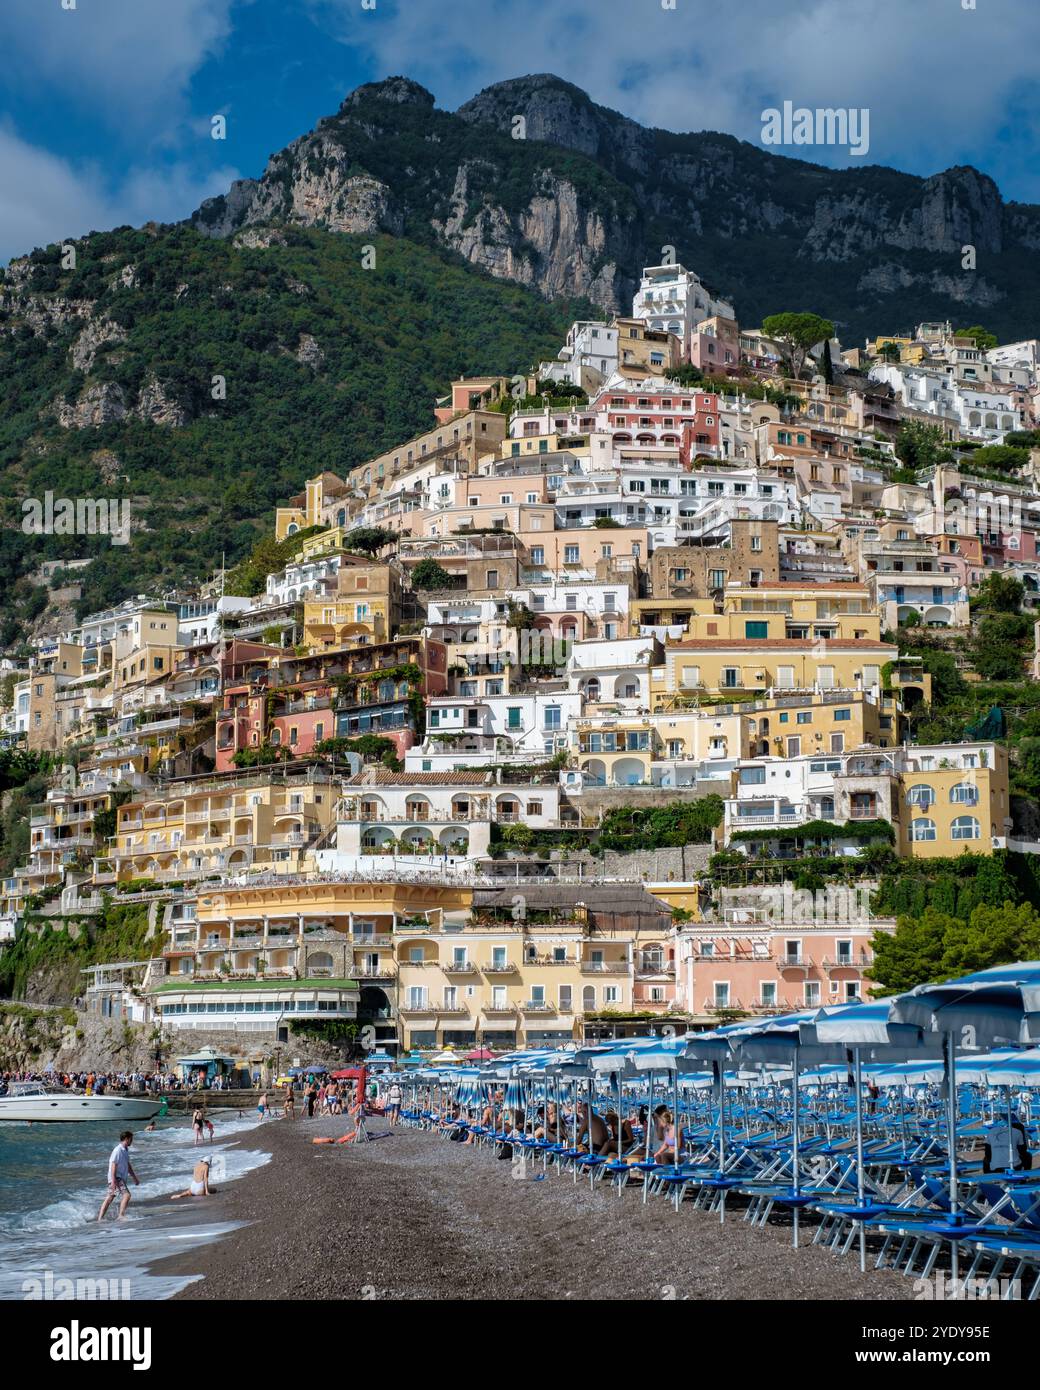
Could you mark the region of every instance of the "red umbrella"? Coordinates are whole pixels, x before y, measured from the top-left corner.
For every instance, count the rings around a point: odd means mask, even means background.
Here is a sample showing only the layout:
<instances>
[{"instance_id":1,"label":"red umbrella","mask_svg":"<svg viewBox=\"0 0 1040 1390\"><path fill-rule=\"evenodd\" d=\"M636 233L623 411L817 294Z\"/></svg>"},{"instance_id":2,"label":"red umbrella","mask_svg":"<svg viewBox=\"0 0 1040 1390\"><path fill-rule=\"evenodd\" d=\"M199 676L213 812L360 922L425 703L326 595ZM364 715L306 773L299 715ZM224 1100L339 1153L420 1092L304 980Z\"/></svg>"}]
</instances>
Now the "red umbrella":
<instances>
[{"instance_id":1,"label":"red umbrella","mask_svg":"<svg viewBox=\"0 0 1040 1390\"><path fill-rule=\"evenodd\" d=\"M473 1050L465 1054L465 1060L470 1061L484 1061L492 1059L494 1054L489 1049L481 1047Z\"/></svg>"}]
</instances>

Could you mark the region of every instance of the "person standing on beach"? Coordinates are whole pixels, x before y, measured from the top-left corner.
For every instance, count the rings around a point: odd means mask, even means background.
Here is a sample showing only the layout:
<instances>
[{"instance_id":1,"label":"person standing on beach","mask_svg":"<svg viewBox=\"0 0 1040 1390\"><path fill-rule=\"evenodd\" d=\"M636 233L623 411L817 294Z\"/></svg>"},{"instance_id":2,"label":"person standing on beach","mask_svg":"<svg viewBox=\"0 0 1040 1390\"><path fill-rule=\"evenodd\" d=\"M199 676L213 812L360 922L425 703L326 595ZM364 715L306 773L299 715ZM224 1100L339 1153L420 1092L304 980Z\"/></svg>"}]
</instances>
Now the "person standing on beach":
<instances>
[{"instance_id":1,"label":"person standing on beach","mask_svg":"<svg viewBox=\"0 0 1040 1390\"><path fill-rule=\"evenodd\" d=\"M258 1099L257 1109L259 1117L261 1121L267 1118L269 1112L267 1096L264 1092Z\"/></svg>"},{"instance_id":2,"label":"person standing on beach","mask_svg":"<svg viewBox=\"0 0 1040 1390\"><path fill-rule=\"evenodd\" d=\"M396 1127L399 1119L403 1094L400 1086L395 1080L388 1090L386 1112L389 1118L391 1128Z\"/></svg>"},{"instance_id":3,"label":"person standing on beach","mask_svg":"<svg viewBox=\"0 0 1040 1390\"><path fill-rule=\"evenodd\" d=\"M197 1146L201 1144L203 1140L203 1136L204 1116L201 1108L196 1108L193 1114L192 1121L192 1125L194 1133L194 1142L193 1146Z\"/></svg>"},{"instance_id":4,"label":"person standing on beach","mask_svg":"<svg viewBox=\"0 0 1040 1390\"><path fill-rule=\"evenodd\" d=\"M120 1136L119 1142L110 1155L108 1167L108 1190L101 1206L97 1220L101 1222L104 1218L109 1207L117 1195L121 1195L120 1203L117 1219L122 1219L131 1200L131 1195L127 1181L128 1177L133 1179L134 1183L139 1186L140 1182L130 1162L129 1150L133 1140L133 1132L125 1131Z\"/></svg>"}]
</instances>

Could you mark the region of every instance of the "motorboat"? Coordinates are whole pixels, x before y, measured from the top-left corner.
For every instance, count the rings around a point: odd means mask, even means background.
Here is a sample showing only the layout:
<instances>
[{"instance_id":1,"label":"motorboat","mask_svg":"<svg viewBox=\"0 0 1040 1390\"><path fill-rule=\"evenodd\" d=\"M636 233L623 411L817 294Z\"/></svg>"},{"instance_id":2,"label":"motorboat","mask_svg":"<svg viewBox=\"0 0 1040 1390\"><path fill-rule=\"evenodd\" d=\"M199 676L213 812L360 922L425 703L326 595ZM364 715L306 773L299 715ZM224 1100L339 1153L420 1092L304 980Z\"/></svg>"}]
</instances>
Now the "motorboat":
<instances>
[{"instance_id":1,"label":"motorboat","mask_svg":"<svg viewBox=\"0 0 1040 1390\"><path fill-rule=\"evenodd\" d=\"M87 1095L61 1090L49 1090L44 1083L37 1081L11 1083L6 1094L0 1097L0 1121L43 1122L139 1121L151 1119L164 1109L164 1099L136 1098L117 1094Z\"/></svg>"}]
</instances>

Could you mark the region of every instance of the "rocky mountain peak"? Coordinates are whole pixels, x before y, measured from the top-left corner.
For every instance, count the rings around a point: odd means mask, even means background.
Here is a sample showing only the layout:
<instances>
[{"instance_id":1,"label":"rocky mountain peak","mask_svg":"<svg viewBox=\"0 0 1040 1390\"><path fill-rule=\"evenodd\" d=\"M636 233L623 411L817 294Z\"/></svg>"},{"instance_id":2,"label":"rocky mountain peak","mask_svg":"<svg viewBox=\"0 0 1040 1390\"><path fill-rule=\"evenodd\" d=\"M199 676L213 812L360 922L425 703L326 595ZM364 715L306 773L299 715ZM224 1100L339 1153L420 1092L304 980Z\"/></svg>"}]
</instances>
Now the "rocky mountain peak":
<instances>
[{"instance_id":1,"label":"rocky mountain peak","mask_svg":"<svg viewBox=\"0 0 1040 1390\"><path fill-rule=\"evenodd\" d=\"M358 87L345 98L340 108L341 113L345 113L369 101L375 100L399 105L406 104L433 107L435 102L433 94L412 79L402 76L393 76L378 82L364 84Z\"/></svg>"}]
</instances>

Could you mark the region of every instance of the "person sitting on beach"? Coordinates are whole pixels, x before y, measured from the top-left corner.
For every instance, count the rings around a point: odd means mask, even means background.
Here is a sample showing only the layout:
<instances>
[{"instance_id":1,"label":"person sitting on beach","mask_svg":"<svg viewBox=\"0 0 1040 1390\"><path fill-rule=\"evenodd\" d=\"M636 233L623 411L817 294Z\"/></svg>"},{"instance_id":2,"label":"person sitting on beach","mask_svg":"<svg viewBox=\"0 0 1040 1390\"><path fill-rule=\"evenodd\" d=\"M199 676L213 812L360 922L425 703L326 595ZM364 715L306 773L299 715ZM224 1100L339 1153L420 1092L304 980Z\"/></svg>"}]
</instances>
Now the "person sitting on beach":
<instances>
[{"instance_id":1,"label":"person sitting on beach","mask_svg":"<svg viewBox=\"0 0 1040 1390\"><path fill-rule=\"evenodd\" d=\"M546 1136L554 1143L566 1143L568 1138L568 1127L566 1114L561 1106L555 1102L549 1102L547 1109L546 1126Z\"/></svg>"},{"instance_id":2,"label":"person sitting on beach","mask_svg":"<svg viewBox=\"0 0 1040 1390\"><path fill-rule=\"evenodd\" d=\"M620 1144L619 1140L619 1118L616 1111L612 1110L605 1114L604 1119L608 1129L608 1138L598 1151L600 1155L609 1156L616 1155L620 1157L627 1153L631 1148L635 1141L631 1122L627 1118L620 1121Z\"/></svg>"},{"instance_id":3,"label":"person sitting on beach","mask_svg":"<svg viewBox=\"0 0 1040 1390\"><path fill-rule=\"evenodd\" d=\"M664 1107L660 1107L659 1125L658 1134L659 1143L657 1148L652 1152L651 1157L655 1162L665 1164L672 1164L676 1163L675 1154L675 1139L676 1129L671 1112ZM656 1110L654 1116L659 1116Z\"/></svg>"},{"instance_id":4,"label":"person sitting on beach","mask_svg":"<svg viewBox=\"0 0 1040 1390\"><path fill-rule=\"evenodd\" d=\"M602 1118L584 1102L578 1104L578 1131L576 1147L583 1152L593 1151L598 1153L608 1137L607 1128Z\"/></svg>"},{"instance_id":5,"label":"person sitting on beach","mask_svg":"<svg viewBox=\"0 0 1040 1390\"><path fill-rule=\"evenodd\" d=\"M193 1179L189 1188L183 1192L172 1194L170 1200L177 1200L187 1197L201 1197L214 1195L216 1190L209 1187L210 1165L210 1160L204 1159L195 1163L193 1171Z\"/></svg>"}]
</instances>

